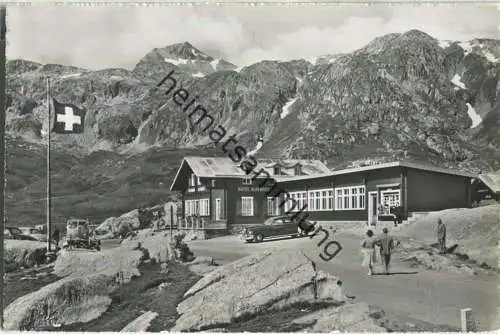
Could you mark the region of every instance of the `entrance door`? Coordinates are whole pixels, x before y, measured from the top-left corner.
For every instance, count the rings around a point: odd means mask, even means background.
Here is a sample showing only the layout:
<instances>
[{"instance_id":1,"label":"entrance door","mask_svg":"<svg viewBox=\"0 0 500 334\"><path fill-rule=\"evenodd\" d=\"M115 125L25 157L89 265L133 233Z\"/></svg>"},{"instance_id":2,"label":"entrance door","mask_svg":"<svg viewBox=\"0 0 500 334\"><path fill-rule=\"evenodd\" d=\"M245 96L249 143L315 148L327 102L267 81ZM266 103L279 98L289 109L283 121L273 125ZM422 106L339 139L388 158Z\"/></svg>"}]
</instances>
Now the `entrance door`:
<instances>
[{"instance_id":1,"label":"entrance door","mask_svg":"<svg viewBox=\"0 0 500 334\"><path fill-rule=\"evenodd\" d=\"M216 198L215 203L215 220L217 221L221 220L221 213L222 209L221 204L221 200L220 198Z\"/></svg>"},{"instance_id":2,"label":"entrance door","mask_svg":"<svg viewBox=\"0 0 500 334\"><path fill-rule=\"evenodd\" d=\"M375 225L377 221L377 214L378 198L378 194L375 190L375 192L370 192L368 193L369 197L368 204L368 221L369 225Z\"/></svg>"}]
</instances>

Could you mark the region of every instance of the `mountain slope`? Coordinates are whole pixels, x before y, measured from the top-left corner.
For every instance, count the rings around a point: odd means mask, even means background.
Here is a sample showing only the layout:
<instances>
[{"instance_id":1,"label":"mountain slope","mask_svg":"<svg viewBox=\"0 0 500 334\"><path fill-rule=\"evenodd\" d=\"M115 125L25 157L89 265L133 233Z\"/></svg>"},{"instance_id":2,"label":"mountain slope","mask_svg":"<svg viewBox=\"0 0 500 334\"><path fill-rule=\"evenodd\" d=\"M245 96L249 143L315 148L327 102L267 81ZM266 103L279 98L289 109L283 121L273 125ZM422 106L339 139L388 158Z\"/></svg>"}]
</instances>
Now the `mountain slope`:
<instances>
[{"instance_id":1,"label":"mountain slope","mask_svg":"<svg viewBox=\"0 0 500 334\"><path fill-rule=\"evenodd\" d=\"M182 160L185 155L211 156L221 155L220 151L202 151L183 149L154 148L142 153L127 157L111 151L97 151L87 155L71 155L59 148L51 150L52 219L53 223L60 223L71 217L86 217L99 223L111 216L118 216L135 208L148 207L174 199L176 195L170 192L170 184ZM7 186L5 204L8 224L15 226L26 226L44 223L46 214L46 148L37 144L27 144L23 140L9 139L7 143Z\"/></svg>"},{"instance_id":2,"label":"mountain slope","mask_svg":"<svg viewBox=\"0 0 500 334\"><path fill-rule=\"evenodd\" d=\"M314 64L305 60L283 61L262 61L240 69L226 60L213 58L186 42L152 50L140 59L133 70L109 69L95 71L54 64L41 64L24 60L10 60L7 65L7 127L9 136L17 138L8 145L8 214L25 222L34 217L43 217L44 175L44 156L42 130L47 128L46 77L51 77L51 93L58 101L73 103L86 109L85 133L81 135L53 135L52 142L55 158L53 175L55 190L67 199L55 205L55 216L62 217L74 213L81 215L112 215L169 199L168 186L183 154L222 154L220 149L214 148L209 137L190 125L185 114L165 93L172 83L156 86L171 70L177 88L184 87L230 135L236 134L239 144L251 151L262 137L264 142L257 151L256 156L307 158L321 159L336 167L406 158L474 171L500 169L500 100L500 41L483 39L468 41L439 41L421 31L413 30L402 34L390 34L377 38L364 47L352 53L320 56ZM33 200L41 205L22 205ZM160 178L163 186L157 187Z\"/></svg>"}]
</instances>

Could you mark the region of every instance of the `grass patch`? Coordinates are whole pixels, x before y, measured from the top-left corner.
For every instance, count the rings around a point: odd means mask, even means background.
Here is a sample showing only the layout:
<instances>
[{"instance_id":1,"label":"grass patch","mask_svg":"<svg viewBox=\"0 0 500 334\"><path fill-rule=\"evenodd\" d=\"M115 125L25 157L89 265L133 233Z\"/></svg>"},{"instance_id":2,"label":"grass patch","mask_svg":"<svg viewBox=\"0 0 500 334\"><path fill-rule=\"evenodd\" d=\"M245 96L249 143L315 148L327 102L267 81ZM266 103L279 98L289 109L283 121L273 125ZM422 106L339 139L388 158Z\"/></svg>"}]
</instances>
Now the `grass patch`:
<instances>
[{"instance_id":1,"label":"grass patch","mask_svg":"<svg viewBox=\"0 0 500 334\"><path fill-rule=\"evenodd\" d=\"M332 306L330 303L316 303L312 304L304 303L298 303L279 310L269 311L265 310L259 314L243 317L228 325L221 326L228 332L241 332L245 331L254 332L294 332L301 331L310 326L310 324L297 324L292 321L307 314L313 312Z\"/></svg>"},{"instance_id":2,"label":"grass patch","mask_svg":"<svg viewBox=\"0 0 500 334\"><path fill-rule=\"evenodd\" d=\"M176 198L177 194L169 190L170 185L184 156L190 155L221 156L221 151L214 150L154 148L140 154L129 156L107 151L97 151L87 155L71 155L55 145L51 152L52 210L51 214L53 223L65 227L64 223L68 217L75 216L89 218L97 224L112 216L117 216L137 208L147 207L170 201ZM31 226L45 223L46 172L45 161L46 156L45 147L35 144L29 144L20 139L10 139L6 143L7 182L5 211L8 217L16 218L8 221L8 225L19 226Z\"/></svg>"},{"instance_id":3,"label":"grass patch","mask_svg":"<svg viewBox=\"0 0 500 334\"><path fill-rule=\"evenodd\" d=\"M159 314L151 323L147 331L152 332L164 331L174 326L178 316L176 308L182 299L184 294L200 277L194 274L181 264L175 263L168 263L168 274L161 273L160 265L156 263L141 264L138 268L142 276L132 278L130 282L125 284L110 295L112 302L108 310L96 319L86 323L77 323L56 328L48 328L44 330L71 331L120 331L128 324L141 315L143 311L153 311ZM157 287L162 283L166 283L165 287L161 290Z\"/></svg>"},{"instance_id":4,"label":"grass patch","mask_svg":"<svg viewBox=\"0 0 500 334\"><path fill-rule=\"evenodd\" d=\"M4 302L6 306L18 298L29 293L36 291L47 285L59 280L63 278L51 273L53 269L52 267L46 267L39 270L32 269L12 272L6 274L4 284ZM25 277L30 279L21 279Z\"/></svg>"}]
</instances>

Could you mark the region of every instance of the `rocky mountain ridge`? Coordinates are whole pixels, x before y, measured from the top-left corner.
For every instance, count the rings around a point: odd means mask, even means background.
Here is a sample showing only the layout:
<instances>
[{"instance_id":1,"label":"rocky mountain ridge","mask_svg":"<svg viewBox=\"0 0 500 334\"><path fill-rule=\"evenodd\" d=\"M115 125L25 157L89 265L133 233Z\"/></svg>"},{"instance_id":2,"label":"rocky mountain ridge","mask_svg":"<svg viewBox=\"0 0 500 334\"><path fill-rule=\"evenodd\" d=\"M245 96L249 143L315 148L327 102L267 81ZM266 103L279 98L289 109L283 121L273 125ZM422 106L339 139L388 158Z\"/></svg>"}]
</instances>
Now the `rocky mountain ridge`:
<instances>
[{"instance_id":1,"label":"rocky mountain ridge","mask_svg":"<svg viewBox=\"0 0 500 334\"><path fill-rule=\"evenodd\" d=\"M142 152L152 147L193 148L211 146L209 137L192 129L178 107L166 98L163 90L155 85L172 69L179 85L199 96L198 100L229 133L236 134L239 143L250 151L262 136L264 143L256 155L325 159L337 165L348 161L411 158L476 170L498 168L500 142L498 95L500 91L500 40L478 39L466 42L439 41L421 31L412 30L402 34L390 34L377 38L361 49L348 54L321 56L313 63L305 60L283 61L264 61L239 69L228 61L211 57L186 42L150 51L137 64L133 70L111 69L92 71L74 67L50 64L44 65L23 60L12 60L7 63L8 82L7 121L9 133L31 141L43 142L42 134L47 125L46 108L46 76L51 77L52 95L62 102L74 103L87 109L86 126L84 135L53 136L54 144L87 154L94 151L104 150L132 154Z\"/></svg>"},{"instance_id":2,"label":"rocky mountain ridge","mask_svg":"<svg viewBox=\"0 0 500 334\"><path fill-rule=\"evenodd\" d=\"M94 71L70 66L37 63L24 60L10 60L7 64L7 174L6 213L9 224L16 226L43 224L45 220L46 170L46 138L42 135L47 127L46 78L51 77L51 94L60 102L73 103L87 110L84 135L51 135L52 220L57 224L70 217L85 217L99 223L112 216L118 216L135 209L175 200L177 194L170 192L169 187L183 156L226 156L220 148L214 146L208 136L191 127L185 114L164 93L168 86L157 87L158 82L173 69L177 86L186 88L228 133L236 135L239 144L257 156L320 159L337 169L403 159L411 159L477 172L500 168L500 131L499 76L500 41L480 39L464 42L439 41L420 31L410 31L403 34L391 34L377 38L363 48L349 54L321 56L315 60L262 61L240 69L227 61L214 59L186 42L154 50L145 55L132 70L114 68Z\"/></svg>"}]
</instances>

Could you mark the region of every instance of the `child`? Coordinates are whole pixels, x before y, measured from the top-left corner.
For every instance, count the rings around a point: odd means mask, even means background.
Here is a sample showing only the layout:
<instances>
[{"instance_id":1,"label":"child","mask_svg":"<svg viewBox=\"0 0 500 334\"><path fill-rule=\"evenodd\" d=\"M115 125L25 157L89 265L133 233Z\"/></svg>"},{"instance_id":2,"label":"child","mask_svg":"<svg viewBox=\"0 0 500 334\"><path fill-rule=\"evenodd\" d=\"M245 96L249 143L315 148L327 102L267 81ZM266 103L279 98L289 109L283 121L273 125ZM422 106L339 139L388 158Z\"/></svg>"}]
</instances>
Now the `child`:
<instances>
[{"instance_id":1,"label":"child","mask_svg":"<svg viewBox=\"0 0 500 334\"><path fill-rule=\"evenodd\" d=\"M362 247L362 252L364 257L362 265L364 267L368 267L368 274L370 277L373 273L373 265L376 261L375 244L376 238L374 238L374 234L372 230L368 230L366 233L366 237L363 241L361 245Z\"/></svg>"}]
</instances>

